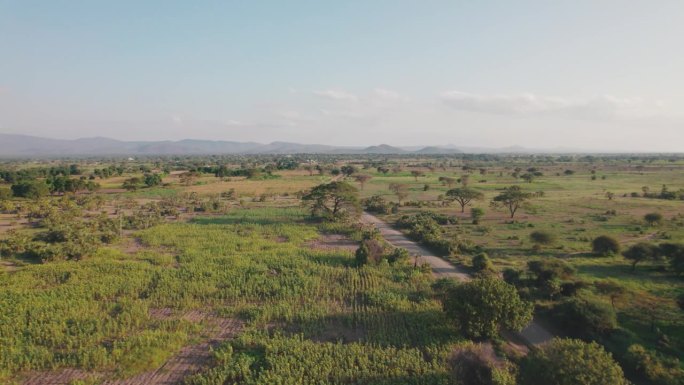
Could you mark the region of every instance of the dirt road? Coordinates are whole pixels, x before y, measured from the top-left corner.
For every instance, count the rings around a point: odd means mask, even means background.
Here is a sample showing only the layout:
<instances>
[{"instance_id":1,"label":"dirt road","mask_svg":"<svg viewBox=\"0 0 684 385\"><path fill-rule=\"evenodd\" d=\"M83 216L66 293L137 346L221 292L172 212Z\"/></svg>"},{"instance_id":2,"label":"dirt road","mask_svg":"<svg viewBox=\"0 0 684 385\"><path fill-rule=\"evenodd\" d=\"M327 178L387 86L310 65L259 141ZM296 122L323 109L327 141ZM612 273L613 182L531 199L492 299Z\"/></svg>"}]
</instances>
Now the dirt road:
<instances>
[{"instance_id":1,"label":"dirt road","mask_svg":"<svg viewBox=\"0 0 684 385\"><path fill-rule=\"evenodd\" d=\"M437 277L446 277L453 278L463 281L469 281L471 277L468 273L454 265L439 257L410 239L400 232L390 227L387 223L368 213L364 212L361 219L365 223L373 224L377 227L383 236L388 242L396 247L402 247L408 250L410 254L419 256L419 263L428 263L432 268L433 274ZM534 321L519 333L505 333L505 337L510 340L521 340L528 345L538 345L550 341L554 336L542 327L538 322Z\"/></svg>"}]
</instances>

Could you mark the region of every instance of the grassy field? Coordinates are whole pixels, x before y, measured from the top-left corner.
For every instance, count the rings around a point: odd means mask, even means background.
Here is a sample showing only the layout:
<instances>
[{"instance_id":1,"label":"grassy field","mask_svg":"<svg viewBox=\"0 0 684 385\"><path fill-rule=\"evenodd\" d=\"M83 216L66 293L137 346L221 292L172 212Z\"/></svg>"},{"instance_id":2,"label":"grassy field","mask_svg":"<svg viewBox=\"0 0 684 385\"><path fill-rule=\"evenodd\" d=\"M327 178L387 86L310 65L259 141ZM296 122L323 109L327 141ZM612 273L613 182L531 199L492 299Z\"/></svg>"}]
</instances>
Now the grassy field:
<instances>
[{"instance_id":1,"label":"grassy field","mask_svg":"<svg viewBox=\"0 0 684 385\"><path fill-rule=\"evenodd\" d=\"M258 383L288 382L300 377L325 356L328 361L325 377L343 379L352 371L360 374L363 383L377 383L379 374L387 381L416 372L432 380L428 383L443 383L446 375L445 360L451 345L460 341L458 335L446 325L439 303L432 296L429 276L407 265L351 268L353 257L351 251L313 248L306 243L320 236L317 226L306 222L300 209L254 209L233 211L230 215L196 219L189 223L165 224L136 234L143 246L130 255L114 247L101 249L93 258L76 262L66 261L40 265L28 265L14 272L0 275L0 340L0 367L5 383L29 371L76 367L95 373L124 377L159 365L201 335L202 326L179 317L160 319L153 315L161 309L169 309L176 315L195 309L245 321L243 337L222 348L233 351L230 359L221 361L224 366L244 365L246 360L274 360L270 371L250 370L250 381ZM278 370L283 353L298 357L299 370L293 367L291 372ZM369 362L348 363L362 349ZM258 353L275 349L282 354ZM309 373L312 379L321 377L321 373Z\"/></svg>"}]
</instances>

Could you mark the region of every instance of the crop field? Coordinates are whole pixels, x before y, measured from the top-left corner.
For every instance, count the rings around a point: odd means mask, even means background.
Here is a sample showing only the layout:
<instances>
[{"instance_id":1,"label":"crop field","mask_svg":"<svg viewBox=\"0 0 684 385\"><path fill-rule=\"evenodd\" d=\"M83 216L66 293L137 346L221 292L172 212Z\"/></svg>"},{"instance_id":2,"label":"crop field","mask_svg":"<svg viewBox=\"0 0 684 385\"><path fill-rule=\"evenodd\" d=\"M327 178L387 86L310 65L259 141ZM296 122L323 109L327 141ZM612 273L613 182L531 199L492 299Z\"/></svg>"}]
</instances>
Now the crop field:
<instances>
[{"instance_id":1,"label":"crop field","mask_svg":"<svg viewBox=\"0 0 684 385\"><path fill-rule=\"evenodd\" d=\"M132 161L128 164L82 161L70 175L60 163L7 163L0 194L0 383L19 384L331 384L460 384L459 352L478 351L503 379L498 384L513 385L517 365L524 368L524 355L541 347L521 345L508 330L518 327L494 323L495 334L473 335L449 308L447 297L455 281L435 279L428 266L386 243L377 231L356 216L364 209L477 279L504 282L517 298L530 304L536 322L554 335L596 342L611 354L635 384L679 384L684 353L684 280L676 258L655 253L636 262L624 256L633 245L676 245L684 243L684 160L677 158L483 157L324 156L317 160L284 158L252 159L248 170L243 159L214 164L215 159ZM526 196L514 215L496 199L513 185ZM620 250L598 255L592 242L601 235L613 239ZM476 195L461 208L453 189L468 189ZM655 368L651 373L640 369L647 360ZM644 348L640 362L633 355ZM578 320L575 327L563 319ZM660 214L649 221L646 214Z\"/></svg>"}]
</instances>

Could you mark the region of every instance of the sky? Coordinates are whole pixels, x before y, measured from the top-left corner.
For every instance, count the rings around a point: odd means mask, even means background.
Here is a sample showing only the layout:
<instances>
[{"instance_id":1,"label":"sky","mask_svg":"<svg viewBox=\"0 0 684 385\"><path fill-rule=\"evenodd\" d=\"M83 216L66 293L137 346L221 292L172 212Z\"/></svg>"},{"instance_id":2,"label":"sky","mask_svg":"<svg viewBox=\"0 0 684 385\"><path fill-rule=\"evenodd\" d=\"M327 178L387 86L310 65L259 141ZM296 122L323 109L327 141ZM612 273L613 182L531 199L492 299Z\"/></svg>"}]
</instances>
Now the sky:
<instances>
[{"instance_id":1,"label":"sky","mask_svg":"<svg viewBox=\"0 0 684 385\"><path fill-rule=\"evenodd\" d=\"M0 132L68 139L101 136L124 140L158 140L201 139L268 142L277 141L339 145L444 145L498 147L517 145L532 148L569 148L606 151L684 151L684 0L462 1L347 0L275 1L152 1L0 0Z\"/></svg>"}]
</instances>

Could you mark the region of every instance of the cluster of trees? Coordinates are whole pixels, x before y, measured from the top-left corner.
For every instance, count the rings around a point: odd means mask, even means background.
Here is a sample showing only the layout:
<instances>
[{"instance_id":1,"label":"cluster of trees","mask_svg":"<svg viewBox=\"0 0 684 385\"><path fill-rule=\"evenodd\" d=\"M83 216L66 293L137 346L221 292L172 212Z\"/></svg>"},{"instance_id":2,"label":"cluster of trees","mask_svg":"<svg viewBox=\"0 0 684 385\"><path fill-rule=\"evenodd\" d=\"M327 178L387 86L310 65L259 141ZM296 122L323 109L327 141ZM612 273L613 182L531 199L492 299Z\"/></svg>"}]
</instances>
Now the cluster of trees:
<instances>
[{"instance_id":1,"label":"cluster of trees","mask_svg":"<svg viewBox=\"0 0 684 385\"><path fill-rule=\"evenodd\" d=\"M641 196L648 198L656 199L673 200L684 200L684 188L677 191L670 191L667 185L662 185L661 190L657 192L652 192L648 186L643 186ZM631 194L634 197L638 197L639 193L635 192Z\"/></svg>"},{"instance_id":2,"label":"cluster of trees","mask_svg":"<svg viewBox=\"0 0 684 385\"><path fill-rule=\"evenodd\" d=\"M396 222L396 227L408 230L409 237L421 243L430 248L435 252L441 255L447 256L465 247L459 240L445 238L442 225L458 223L456 218L430 212L422 212L414 215L405 215L399 218Z\"/></svg>"},{"instance_id":3,"label":"cluster of trees","mask_svg":"<svg viewBox=\"0 0 684 385\"><path fill-rule=\"evenodd\" d=\"M627 259L631 261L633 271L635 270L638 263L646 261L659 262L666 262L673 271L678 274L684 273L684 244L672 243L668 242L657 245L652 243L645 242L641 242L631 246L623 252L623 256Z\"/></svg>"},{"instance_id":4,"label":"cluster of trees","mask_svg":"<svg viewBox=\"0 0 684 385\"><path fill-rule=\"evenodd\" d=\"M91 218L83 218L81 209L69 200L62 200L58 202L50 202L36 207L31 217L38 220L34 224L40 231L30 234L19 231L12 231L9 236L0 241L0 255L4 256L15 255L22 255L44 262L56 260L81 260L92 255L101 243L111 243L119 237L119 227L116 221L104 214Z\"/></svg>"},{"instance_id":5,"label":"cluster of trees","mask_svg":"<svg viewBox=\"0 0 684 385\"><path fill-rule=\"evenodd\" d=\"M398 204L390 202L386 200L382 197L378 195L375 195L365 199L361 202L365 210L372 213L383 214L389 214L398 212Z\"/></svg>"},{"instance_id":6,"label":"cluster of trees","mask_svg":"<svg viewBox=\"0 0 684 385\"><path fill-rule=\"evenodd\" d=\"M481 344L471 344L458 348L450 358L451 374L454 384L462 385L624 385L628 383L621 368L609 353L596 343L587 343L580 340L568 339L556 339L540 348L536 348L517 364L497 357L492 350Z\"/></svg>"},{"instance_id":7,"label":"cluster of trees","mask_svg":"<svg viewBox=\"0 0 684 385\"><path fill-rule=\"evenodd\" d=\"M158 173L147 173L140 177L132 177L125 180L122 185L123 188L129 191L135 191L141 188L148 187L153 187L157 186L162 185L163 181L162 178L164 177Z\"/></svg>"}]
</instances>

